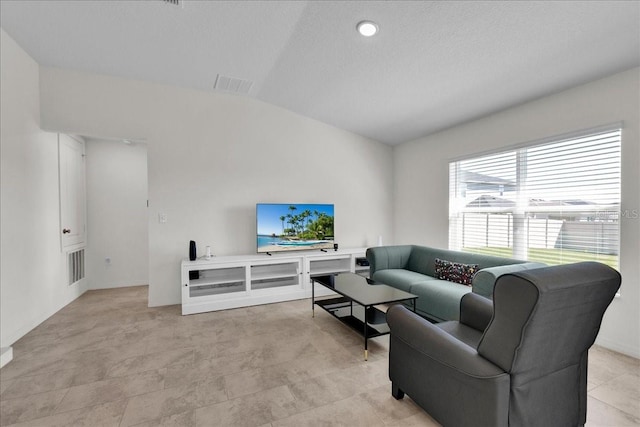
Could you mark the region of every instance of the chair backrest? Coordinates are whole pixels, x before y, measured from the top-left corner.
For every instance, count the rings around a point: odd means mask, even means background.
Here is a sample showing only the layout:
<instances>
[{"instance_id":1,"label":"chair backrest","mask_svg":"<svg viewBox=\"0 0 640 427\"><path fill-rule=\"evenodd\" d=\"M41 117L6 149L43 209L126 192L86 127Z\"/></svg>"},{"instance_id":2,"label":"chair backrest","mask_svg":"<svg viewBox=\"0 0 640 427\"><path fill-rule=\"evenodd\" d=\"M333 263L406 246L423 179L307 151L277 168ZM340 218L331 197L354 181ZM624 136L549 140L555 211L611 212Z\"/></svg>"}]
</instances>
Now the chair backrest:
<instances>
[{"instance_id":1,"label":"chair backrest","mask_svg":"<svg viewBox=\"0 0 640 427\"><path fill-rule=\"evenodd\" d=\"M553 372L566 363L575 363L583 352L593 344L597 335L603 315L619 288L621 280L619 273L606 265L594 262L584 262L573 264L540 268L504 275L497 280L494 290L494 315L478 347L479 353L508 372L513 373L536 371L535 376L544 375L545 371Z\"/></svg>"},{"instance_id":2,"label":"chair backrest","mask_svg":"<svg viewBox=\"0 0 640 427\"><path fill-rule=\"evenodd\" d=\"M511 390L510 419L526 420L533 412L526 407L533 401L539 415L541 410L553 413L552 407L557 407L559 412L569 407L579 410L577 400L571 400L579 394L579 383L586 384L584 366L587 351L595 341L605 311L611 302L620 286L621 278L617 271L603 264L592 262L579 263L528 270L501 276L496 282L494 290L494 315L478 346L478 353L511 374ZM556 422L561 423L560 415L554 414ZM571 401L563 403L564 396Z\"/></svg>"}]
</instances>

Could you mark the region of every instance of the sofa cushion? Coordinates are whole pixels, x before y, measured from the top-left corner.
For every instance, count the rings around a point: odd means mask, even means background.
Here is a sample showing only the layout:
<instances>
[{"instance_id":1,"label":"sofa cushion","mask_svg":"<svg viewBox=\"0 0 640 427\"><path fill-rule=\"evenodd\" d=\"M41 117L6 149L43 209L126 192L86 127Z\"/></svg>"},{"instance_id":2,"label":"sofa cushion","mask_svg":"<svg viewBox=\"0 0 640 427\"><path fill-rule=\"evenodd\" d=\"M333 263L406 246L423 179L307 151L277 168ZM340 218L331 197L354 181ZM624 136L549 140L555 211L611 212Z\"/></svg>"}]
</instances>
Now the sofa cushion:
<instances>
[{"instance_id":1,"label":"sofa cushion","mask_svg":"<svg viewBox=\"0 0 640 427\"><path fill-rule=\"evenodd\" d=\"M419 283L414 283L410 288L409 292L418 296L417 303L417 309L421 315L426 316L438 322L445 320L459 320L460 302L462 296L471 291L471 287L434 278L427 278L425 281L423 275L423 280Z\"/></svg>"},{"instance_id":2,"label":"sofa cushion","mask_svg":"<svg viewBox=\"0 0 640 427\"><path fill-rule=\"evenodd\" d=\"M453 262L436 258L435 261L435 266L436 278L456 283L462 284L467 286L471 286L473 277L478 270L478 264L466 264Z\"/></svg>"},{"instance_id":3,"label":"sofa cushion","mask_svg":"<svg viewBox=\"0 0 640 427\"><path fill-rule=\"evenodd\" d=\"M425 275L408 270L400 269L386 269L375 272L373 276L373 280L382 284L390 284L395 288L408 292L410 292L410 287L415 283L425 281Z\"/></svg>"},{"instance_id":4,"label":"sofa cushion","mask_svg":"<svg viewBox=\"0 0 640 427\"><path fill-rule=\"evenodd\" d=\"M431 248L422 246L413 246L405 268L417 272L430 276L436 277L435 268L435 259L437 258L459 263L470 264L477 264L480 269L494 266L516 264L526 262L519 260L488 255L442 249Z\"/></svg>"}]
</instances>

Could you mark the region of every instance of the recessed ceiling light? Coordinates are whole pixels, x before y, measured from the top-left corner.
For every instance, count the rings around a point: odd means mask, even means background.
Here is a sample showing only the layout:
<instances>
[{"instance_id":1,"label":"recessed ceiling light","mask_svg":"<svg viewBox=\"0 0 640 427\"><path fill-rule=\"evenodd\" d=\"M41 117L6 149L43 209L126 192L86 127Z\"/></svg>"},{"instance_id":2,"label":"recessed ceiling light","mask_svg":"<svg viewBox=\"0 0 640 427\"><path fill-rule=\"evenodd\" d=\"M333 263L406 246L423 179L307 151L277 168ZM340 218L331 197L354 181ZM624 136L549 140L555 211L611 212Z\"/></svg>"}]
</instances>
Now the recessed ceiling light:
<instances>
[{"instance_id":1,"label":"recessed ceiling light","mask_svg":"<svg viewBox=\"0 0 640 427\"><path fill-rule=\"evenodd\" d=\"M375 22L371 21L365 21L367 20L363 21L362 21L357 24L357 29L360 34L366 37L370 37L374 35L378 32L378 26Z\"/></svg>"}]
</instances>

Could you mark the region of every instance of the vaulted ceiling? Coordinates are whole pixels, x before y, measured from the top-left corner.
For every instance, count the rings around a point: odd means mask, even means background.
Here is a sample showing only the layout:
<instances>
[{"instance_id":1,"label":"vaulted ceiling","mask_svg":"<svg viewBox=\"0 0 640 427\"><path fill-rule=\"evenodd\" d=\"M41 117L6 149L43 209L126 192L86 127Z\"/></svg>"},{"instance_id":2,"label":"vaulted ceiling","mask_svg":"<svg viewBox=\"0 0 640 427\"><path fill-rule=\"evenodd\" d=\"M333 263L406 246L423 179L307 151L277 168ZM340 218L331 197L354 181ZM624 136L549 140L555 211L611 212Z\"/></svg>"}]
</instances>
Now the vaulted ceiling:
<instances>
[{"instance_id":1,"label":"vaulted ceiling","mask_svg":"<svg viewBox=\"0 0 640 427\"><path fill-rule=\"evenodd\" d=\"M176 5L164 0L138 1L0 1L1 27L41 65L144 80L214 92L214 84L228 81L218 75L246 81L237 96L248 96L388 144L397 144L555 92L640 65L640 2L636 1L181 1ZM356 31L356 24L365 19L377 22L380 32L366 39Z\"/></svg>"}]
</instances>

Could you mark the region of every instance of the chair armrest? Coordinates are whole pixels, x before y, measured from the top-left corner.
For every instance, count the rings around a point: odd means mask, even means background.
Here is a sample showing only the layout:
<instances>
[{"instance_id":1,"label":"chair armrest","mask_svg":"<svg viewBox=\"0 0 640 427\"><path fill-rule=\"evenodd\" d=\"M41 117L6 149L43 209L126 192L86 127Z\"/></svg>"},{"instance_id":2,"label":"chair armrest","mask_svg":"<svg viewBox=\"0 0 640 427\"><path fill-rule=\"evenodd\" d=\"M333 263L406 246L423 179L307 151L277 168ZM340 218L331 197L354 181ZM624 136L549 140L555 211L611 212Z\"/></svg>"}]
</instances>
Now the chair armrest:
<instances>
[{"instance_id":1,"label":"chair armrest","mask_svg":"<svg viewBox=\"0 0 640 427\"><path fill-rule=\"evenodd\" d=\"M389 308L387 312L387 320L392 336L402 341L430 360L448 368L473 377L494 377L506 374L502 369L480 356L475 349L469 346L412 312L402 305L398 304Z\"/></svg>"},{"instance_id":2,"label":"chair armrest","mask_svg":"<svg viewBox=\"0 0 640 427\"><path fill-rule=\"evenodd\" d=\"M384 246L367 248L366 257L370 265L370 277L373 278L373 275L376 271L386 269L405 269L407 265L412 249L412 245L399 245L395 246Z\"/></svg>"},{"instance_id":3,"label":"chair armrest","mask_svg":"<svg viewBox=\"0 0 640 427\"><path fill-rule=\"evenodd\" d=\"M387 312L387 322L390 327L389 378L392 383L392 395L397 398L406 393L435 419L443 425L465 427L487 426L504 427L508 426L509 414L509 402L511 378L509 374L478 354L476 349L458 340L444 330L411 312L401 305L393 305Z\"/></svg>"},{"instance_id":4,"label":"chair armrest","mask_svg":"<svg viewBox=\"0 0 640 427\"><path fill-rule=\"evenodd\" d=\"M493 315L493 301L477 294L471 293L467 293L462 297L460 304L460 323L464 324L472 328L482 332L486 329Z\"/></svg>"}]
</instances>

